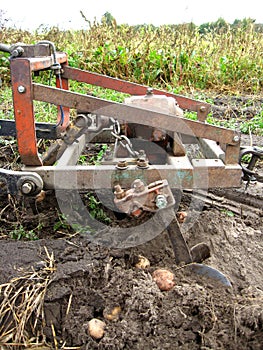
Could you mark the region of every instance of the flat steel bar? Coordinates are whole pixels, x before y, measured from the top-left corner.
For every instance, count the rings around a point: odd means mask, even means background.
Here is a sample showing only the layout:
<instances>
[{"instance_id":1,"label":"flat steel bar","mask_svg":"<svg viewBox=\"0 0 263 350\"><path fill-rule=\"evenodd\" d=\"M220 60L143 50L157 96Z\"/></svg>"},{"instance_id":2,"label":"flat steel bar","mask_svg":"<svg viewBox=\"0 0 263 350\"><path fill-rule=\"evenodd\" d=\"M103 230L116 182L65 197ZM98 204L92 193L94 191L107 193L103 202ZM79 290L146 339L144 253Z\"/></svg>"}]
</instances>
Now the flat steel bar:
<instances>
[{"instance_id":1,"label":"flat steel bar","mask_svg":"<svg viewBox=\"0 0 263 350\"><path fill-rule=\"evenodd\" d=\"M68 145L61 157L57 160L56 167L62 167L72 165L76 165L82 152L86 145L86 136L84 133L83 135L79 137L76 141L70 145Z\"/></svg>"},{"instance_id":2,"label":"flat steel bar","mask_svg":"<svg viewBox=\"0 0 263 350\"><path fill-rule=\"evenodd\" d=\"M183 170L178 163L178 168L171 165L161 165L151 166L146 169L140 169L133 165L129 166L127 170L118 170L115 166L111 165L85 166L59 166L24 167L24 171L32 171L38 173L43 180L45 189L49 189L64 190L69 189L82 190L108 188L113 189L115 185L119 184L123 187L129 188L134 180L138 178L148 184L161 179L167 179L170 187L178 189L185 189L200 188L205 189L222 187L220 188L239 187L242 171L240 166L216 167L207 168L203 167L191 169L187 168Z\"/></svg>"},{"instance_id":3,"label":"flat steel bar","mask_svg":"<svg viewBox=\"0 0 263 350\"><path fill-rule=\"evenodd\" d=\"M47 56L43 57L38 57L26 58L28 59L30 63L30 67L32 71L37 71L45 69L50 68L54 62L53 56ZM64 53L56 53L56 57L57 63L61 63L60 64L67 62L67 55ZM23 58L16 58L17 61L21 60Z\"/></svg>"},{"instance_id":4,"label":"flat steel bar","mask_svg":"<svg viewBox=\"0 0 263 350\"><path fill-rule=\"evenodd\" d=\"M37 122L35 125L36 131L36 135L38 139L57 139L58 137L56 130L56 125L51 123L46 123ZM16 137L16 128L15 121L13 120L8 120L0 119L0 136L9 136Z\"/></svg>"},{"instance_id":5,"label":"flat steel bar","mask_svg":"<svg viewBox=\"0 0 263 350\"><path fill-rule=\"evenodd\" d=\"M239 148L239 136L236 140L237 132L221 127L214 126L203 122L195 121L171 115L140 108L98 98L69 91L61 90L56 88L34 83L33 86L33 95L35 100L37 100L61 105L80 110L84 110L93 113L115 118L128 122L146 125L154 127L162 127L163 129L173 131L198 137L211 139L222 143L234 145Z\"/></svg>"}]
</instances>

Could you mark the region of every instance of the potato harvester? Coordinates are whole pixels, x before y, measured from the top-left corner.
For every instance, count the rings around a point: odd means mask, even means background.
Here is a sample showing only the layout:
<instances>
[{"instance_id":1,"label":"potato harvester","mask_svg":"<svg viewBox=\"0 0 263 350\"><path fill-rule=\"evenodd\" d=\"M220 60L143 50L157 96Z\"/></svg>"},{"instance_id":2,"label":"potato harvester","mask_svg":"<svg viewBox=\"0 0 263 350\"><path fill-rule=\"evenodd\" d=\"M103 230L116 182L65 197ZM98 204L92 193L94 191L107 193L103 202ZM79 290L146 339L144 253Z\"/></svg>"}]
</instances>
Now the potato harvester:
<instances>
[{"instance_id":1,"label":"potato harvester","mask_svg":"<svg viewBox=\"0 0 263 350\"><path fill-rule=\"evenodd\" d=\"M200 189L240 187L242 176L257 176L253 171L256 160L262 156L262 152L254 148L246 149L241 152L240 143L240 135L237 131L208 124L206 120L211 106L207 103L146 86L75 68L69 66L67 54L56 51L54 44L48 41L43 41L33 45L17 44L10 46L0 43L0 51L10 52L10 66L14 113L15 120L0 120L0 136L17 138L18 150L23 166L20 171L0 168L0 181L5 184L8 192L15 195L36 196L42 191L51 190L61 191L72 190L80 191L106 189L111 191L115 208L130 216L138 218L145 212L167 212L171 217L167 229L177 264L185 264L199 274L209 276L227 286L231 285L227 277L214 268L201 263L200 254L196 254L197 248L190 250L184 238L177 220L175 207L178 207L178 198L173 194L177 191ZM69 91L70 81L76 81L117 91L127 95L123 104L85 94ZM108 145L99 165L80 165L79 160L84 149L93 143L104 143ZM57 123L35 122L34 101L43 101L57 106ZM45 85L34 82L34 77L44 70L48 70L55 76L56 86ZM38 149L38 139L50 140L50 146L41 156ZM252 160L248 169L241 166L242 154L251 154ZM184 117L184 110L196 112L198 120L191 120ZM198 147L198 156L189 153L189 146ZM205 249L201 243L200 250Z\"/></svg>"}]
</instances>

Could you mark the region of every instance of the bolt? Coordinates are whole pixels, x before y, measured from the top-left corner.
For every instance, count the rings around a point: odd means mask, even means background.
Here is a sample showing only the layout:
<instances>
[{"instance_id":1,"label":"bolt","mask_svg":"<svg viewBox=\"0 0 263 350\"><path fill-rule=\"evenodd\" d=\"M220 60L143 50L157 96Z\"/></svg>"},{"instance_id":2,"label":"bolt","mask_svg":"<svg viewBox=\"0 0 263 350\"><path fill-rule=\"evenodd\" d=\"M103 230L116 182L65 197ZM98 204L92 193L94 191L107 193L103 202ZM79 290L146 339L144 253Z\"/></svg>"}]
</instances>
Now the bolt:
<instances>
[{"instance_id":1,"label":"bolt","mask_svg":"<svg viewBox=\"0 0 263 350\"><path fill-rule=\"evenodd\" d=\"M128 165L127 167L127 161L125 160L120 160L117 165L117 167L116 165L117 169L123 170L127 169Z\"/></svg>"},{"instance_id":2,"label":"bolt","mask_svg":"<svg viewBox=\"0 0 263 350\"><path fill-rule=\"evenodd\" d=\"M17 89L19 93L25 93L26 89L23 85L19 85Z\"/></svg>"},{"instance_id":3,"label":"bolt","mask_svg":"<svg viewBox=\"0 0 263 350\"><path fill-rule=\"evenodd\" d=\"M160 194L156 196L155 201L156 206L160 209L166 208L168 203L166 197L164 196L166 195Z\"/></svg>"},{"instance_id":4,"label":"bolt","mask_svg":"<svg viewBox=\"0 0 263 350\"><path fill-rule=\"evenodd\" d=\"M139 179L138 179L134 180L134 181L132 185L132 188L134 188L134 191L138 193L141 192L143 192L145 190L145 186L143 182Z\"/></svg>"},{"instance_id":5,"label":"bolt","mask_svg":"<svg viewBox=\"0 0 263 350\"><path fill-rule=\"evenodd\" d=\"M138 168L142 168L143 169L148 168L149 165L148 160L143 157L138 159L137 158L136 164Z\"/></svg>"},{"instance_id":6,"label":"bolt","mask_svg":"<svg viewBox=\"0 0 263 350\"><path fill-rule=\"evenodd\" d=\"M30 194L33 190L33 184L30 182L24 182L21 187L21 192L26 195Z\"/></svg>"},{"instance_id":7,"label":"bolt","mask_svg":"<svg viewBox=\"0 0 263 350\"><path fill-rule=\"evenodd\" d=\"M199 108L200 112L205 112L206 111L206 107L204 106L200 106L200 110Z\"/></svg>"},{"instance_id":8,"label":"bolt","mask_svg":"<svg viewBox=\"0 0 263 350\"><path fill-rule=\"evenodd\" d=\"M238 135L235 135L233 138L234 143L235 142L238 142L240 139Z\"/></svg>"},{"instance_id":9,"label":"bolt","mask_svg":"<svg viewBox=\"0 0 263 350\"><path fill-rule=\"evenodd\" d=\"M116 185L115 187L115 191L114 193L117 199L121 199L125 197L126 193L121 187L120 185Z\"/></svg>"},{"instance_id":10,"label":"bolt","mask_svg":"<svg viewBox=\"0 0 263 350\"><path fill-rule=\"evenodd\" d=\"M153 88L152 87L148 87L146 93L147 96L152 96L153 94Z\"/></svg>"}]
</instances>

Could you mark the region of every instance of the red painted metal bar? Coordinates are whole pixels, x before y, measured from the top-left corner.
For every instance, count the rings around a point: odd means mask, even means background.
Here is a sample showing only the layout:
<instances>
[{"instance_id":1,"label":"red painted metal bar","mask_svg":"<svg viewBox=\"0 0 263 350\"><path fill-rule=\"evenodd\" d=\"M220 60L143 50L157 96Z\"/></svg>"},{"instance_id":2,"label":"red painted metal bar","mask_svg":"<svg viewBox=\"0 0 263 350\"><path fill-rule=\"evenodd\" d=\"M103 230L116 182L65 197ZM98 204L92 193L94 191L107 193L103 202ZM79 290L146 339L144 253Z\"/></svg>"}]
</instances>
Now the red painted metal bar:
<instances>
[{"instance_id":1,"label":"red painted metal bar","mask_svg":"<svg viewBox=\"0 0 263 350\"><path fill-rule=\"evenodd\" d=\"M146 86L110 77L103 75L65 66L64 69L63 76L69 79L75 80L102 87L107 88L132 95L145 95L148 87ZM164 95L175 98L181 108L190 110L194 111L198 113L201 120L204 120L210 110L210 104L204 102L198 101L182 96L157 89L153 89L154 94Z\"/></svg>"},{"instance_id":2,"label":"red painted metal bar","mask_svg":"<svg viewBox=\"0 0 263 350\"><path fill-rule=\"evenodd\" d=\"M38 155L36 137L34 112L32 95L33 97L32 89L31 66L30 60L26 58L20 58L18 59L11 59L10 64L12 88L13 90L13 102L17 136L18 148L22 162L26 165L41 165L42 163Z\"/></svg>"},{"instance_id":3,"label":"red painted metal bar","mask_svg":"<svg viewBox=\"0 0 263 350\"><path fill-rule=\"evenodd\" d=\"M51 56L45 56L43 57L17 58L10 60L10 66L13 94L14 116L15 114L16 129L18 148L22 162L26 165L34 166L43 164L38 154L35 124L32 87L32 72L50 68L54 63L54 58ZM61 131L65 129L69 122L69 108L63 109L64 115L64 121L59 131ZM56 56L57 63L67 63L67 55L64 53L57 53ZM61 89L68 89L68 78L61 78ZM59 111L58 120L60 120L61 116Z\"/></svg>"}]
</instances>

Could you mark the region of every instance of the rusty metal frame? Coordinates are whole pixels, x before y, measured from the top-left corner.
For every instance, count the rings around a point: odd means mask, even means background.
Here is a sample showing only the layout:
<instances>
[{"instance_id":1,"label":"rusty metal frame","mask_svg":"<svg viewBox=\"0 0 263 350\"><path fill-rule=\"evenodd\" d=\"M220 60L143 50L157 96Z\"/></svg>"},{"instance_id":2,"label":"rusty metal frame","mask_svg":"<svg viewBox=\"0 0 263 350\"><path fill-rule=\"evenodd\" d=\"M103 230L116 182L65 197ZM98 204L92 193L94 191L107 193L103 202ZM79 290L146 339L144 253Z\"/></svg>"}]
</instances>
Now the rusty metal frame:
<instances>
[{"instance_id":1,"label":"rusty metal frame","mask_svg":"<svg viewBox=\"0 0 263 350\"><path fill-rule=\"evenodd\" d=\"M61 66L61 76L56 78L56 87L47 86L33 82L32 73L43 70L50 69L54 63L54 58L45 51L35 57L25 57L12 58L10 62L16 132L19 152L26 171L30 170L39 174L43 179L45 188L54 188L55 182L54 177L59 173L60 184L56 183L59 188L70 188L75 186L80 189L94 188L98 185L102 188L112 186L119 181L124 184L135 178L143 178L147 183L155 181L161 177L167 179L171 187L191 188L214 187L236 187L240 186L242 171L238 163L240 150L240 136L236 131L207 124L205 120L210 110L210 104L153 88L153 93L175 98L181 108L197 112L197 121L115 102L69 91L69 80L73 80L99 86L132 95L144 95L149 87L70 67L69 67L66 53L56 53L57 61ZM125 171L116 169L115 165L85 166L76 166L77 158L81 151L80 145L73 144L66 150L62 160L53 166L43 166L37 147L36 127L33 102L35 100L51 103L58 106L58 121L61 117L59 106L63 106L64 114L63 125L58 126L57 131L58 139L70 122L70 108L82 110L118 119L123 121L157 127L161 126L164 130L177 132L185 136L190 135L201 141L201 145L205 146L201 139L205 139L207 159L189 161L188 157L178 157L170 156L167 165L150 166L146 169L140 169L132 165ZM99 170L101 179L112 178L111 182L103 180L100 184L94 183L94 178ZM28 56L32 55L32 50L25 51ZM74 185L71 181L73 176L77 180ZM85 143L82 138L81 147L84 147ZM204 183L206 175L208 175L208 182Z\"/></svg>"}]
</instances>

